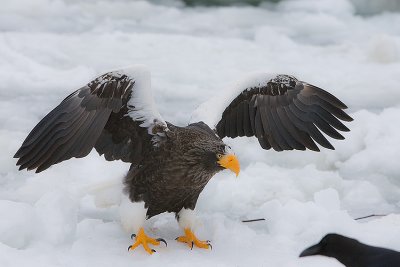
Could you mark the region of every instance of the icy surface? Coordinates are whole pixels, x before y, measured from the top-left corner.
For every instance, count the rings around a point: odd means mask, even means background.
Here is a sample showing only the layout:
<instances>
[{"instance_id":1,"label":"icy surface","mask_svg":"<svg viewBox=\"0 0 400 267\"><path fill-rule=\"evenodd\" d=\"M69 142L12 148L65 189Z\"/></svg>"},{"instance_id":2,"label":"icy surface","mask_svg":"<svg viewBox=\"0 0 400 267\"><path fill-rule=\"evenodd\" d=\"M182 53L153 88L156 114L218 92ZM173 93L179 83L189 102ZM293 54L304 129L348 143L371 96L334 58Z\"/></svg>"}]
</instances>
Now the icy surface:
<instances>
[{"instance_id":1,"label":"icy surface","mask_svg":"<svg viewBox=\"0 0 400 267\"><path fill-rule=\"evenodd\" d=\"M142 1L4 0L0 9L0 163L0 266L163 266L187 265L196 266L227 266L340 267L336 260L319 257L298 259L301 250L317 241L328 232L342 233L367 243L400 250L400 137L400 13L384 13L366 17L357 15L357 8L348 0L287 1L261 7L184 8L180 2L168 1L169 5L157 5ZM243 76L256 71L291 74L300 79L319 86L333 93L349 106L349 111L355 121L346 125L353 131L345 134L346 140L333 142L336 151L308 152L273 152L260 149L257 140L244 138L227 140L241 161L242 171L237 179L227 171L216 175L201 194L197 206L198 220L202 222L197 228L198 237L212 240L213 251L191 250L173 240L182 233L172 214L163 214L146 222L148 234L166 239L169 244L167 248L160 246L154 255L148 256L141 248L128 253L126 249L131 244L130 233L124 232L120 224L118 207L120 182L130 165L120 162L107 162L94 152L83 159L73 159L54 166L42 173L18 172L12 156L37 122L66 96L98 75L107 71L138 63L147 65L152 73L152 85L159 112L165 120L181 125L187 124L193 110L210 97L217 95ZM385 217L356 221L352 219L369 214L391 214ZM263 222L241 223L242 219L267 218Z\"/></svg>"}]
</instances>

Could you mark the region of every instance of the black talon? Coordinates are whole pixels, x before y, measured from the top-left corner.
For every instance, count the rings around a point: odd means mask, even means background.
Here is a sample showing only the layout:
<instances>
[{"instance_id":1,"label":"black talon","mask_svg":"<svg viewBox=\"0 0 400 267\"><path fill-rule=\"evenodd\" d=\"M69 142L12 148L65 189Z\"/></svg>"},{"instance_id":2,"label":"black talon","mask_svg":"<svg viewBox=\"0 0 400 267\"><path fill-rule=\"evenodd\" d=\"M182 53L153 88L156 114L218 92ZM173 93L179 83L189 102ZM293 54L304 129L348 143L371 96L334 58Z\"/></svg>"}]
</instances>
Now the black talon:
<instances>
[{"instance_id":1,"label":"black talon","mask_svg":"<svg viewBox=\"0 0 400 267\"><path fill-rule=\"evenodd\" d=\"M166 241L162 238L158 238L157 240L156 238L156 241L163 242L166 246L167 247L168 246Z\"/></svg>"},{"instance_id":2,"label":"black talon","mask_svg":"<svg viewBox=\"0 0 400 267\"><path fill-rule=\"evenodd\" d=\"M178 237L176 238L174 239L177 240L178 240L179 237Z\"/></svg>"},{"instance_id":3,"label":"black talon","mask_svg":"<svg viewBox=\"0 0 400 267\"><path fill-rule=\"evenodd\" d=\"M157 251L153 249L150 251L155 252Z\"/></svg>"},{"instance_id":4,"label":"black talon","mask_svg":"<svg viewBox=\"0 0 400 267\"><path fill-rule=\"evenodd\" d=\"M209 243L207 243L211 250L212 250L212 245Z\"/></svg>"},{"instance_id":5,"label":"black talon","mask_svg":"<svg viewBox=\"0 0 400 267\"><path fill-rule=\"evenodd\" d=\"M193 240L191 243L191 250L193 250L194 244Z\"/></svg>"},{"instance_id":6,"label":"black talon","mask_svg":"<svg viewBox=\"0 0 400 267\"><path fill-rule=\"evenodd\" d=\"M137 234L132 234L130 238L132 239L137 236L135 235Z\"/></svg>"},{"instance_id":7,"label":"black talon","mask_svg":"<svg viewBox=\"0 0 400 267\"><path fill-rule=\"evenodd\" d=\"M129 252L132 246L131 244L128 248L128 250Z\"/></svg>"}]
</instances>

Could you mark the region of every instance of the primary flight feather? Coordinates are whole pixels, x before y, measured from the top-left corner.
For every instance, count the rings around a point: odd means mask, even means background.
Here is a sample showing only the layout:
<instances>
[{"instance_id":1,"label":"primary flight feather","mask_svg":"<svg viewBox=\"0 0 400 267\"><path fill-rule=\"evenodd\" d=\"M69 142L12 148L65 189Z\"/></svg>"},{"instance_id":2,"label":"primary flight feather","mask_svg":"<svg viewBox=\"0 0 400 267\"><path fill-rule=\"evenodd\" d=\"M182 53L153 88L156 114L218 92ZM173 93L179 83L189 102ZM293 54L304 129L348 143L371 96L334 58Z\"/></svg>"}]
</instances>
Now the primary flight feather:
<instances>
[{"instance_id":1,"label":"primary flight feather","mask_svg":"<svg viewBox=\"0 0 400 267\"><path fill-rule=\"evenodd\" d=\"M133 249L140 245L150 254L154 252L147 244L158 245L164 239L154 239L147 236L142 228L145 219L164 212L174 212L180 225L184 230L184 235L176 239L193 247L207 248L211 246L209 242L197 239L193 232L193 213L198 197L210 179L218 172L224 169L229 169L238 175L240 168L238 160L223 141L223 137L255 136L263 149L286 150L309 150L319 151L317 144L330 149L335 149L321 132L335 139L345 139L338 131L350 131L341 121L352 121L351 117L344 112L347 106L331 94L319 88L288 75L274 75L263 73L233 90L232 94L214 105L221 108L221 112L212 114L213 119L198 121L184 127L180 127L164 120L159 113L152 97L150 78L150 73L144 66L136 66L126 69L109 72L100 76L68 96L36 125L15 155L21 170L26 169L40 172L55 164L74 157L78 158L86 156L94 148L108 160L120 160L131 163L131 167L125 178L125 193L128 199L123 205L132 212L134 218L144 217L138 220L133 220L129 229L135 232L135 243L128 249Z\"/></svg>"}]
</instances>

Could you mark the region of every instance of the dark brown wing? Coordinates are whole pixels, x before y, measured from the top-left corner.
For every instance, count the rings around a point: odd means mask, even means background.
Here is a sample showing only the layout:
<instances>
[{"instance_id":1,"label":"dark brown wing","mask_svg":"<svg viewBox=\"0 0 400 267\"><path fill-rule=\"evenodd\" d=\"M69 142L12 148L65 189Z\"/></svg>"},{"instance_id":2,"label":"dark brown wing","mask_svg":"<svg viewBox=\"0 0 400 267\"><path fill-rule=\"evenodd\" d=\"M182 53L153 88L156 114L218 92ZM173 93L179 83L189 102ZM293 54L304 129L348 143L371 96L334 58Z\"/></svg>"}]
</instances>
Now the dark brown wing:
<instances>
[{"instance_id":1,"label":"dark brown wing","mask_svg":"<svg viewBox=\"0 0 400 267\"><path fill-rule=\"evenodd\" d=\"M245 89L234 99L224 111L220 120L216 126L216 131L220 137L256 136L262 148L268 149L272 148L277 151L290 150L303 150L307 148L316 151L320 151L314 141L326 148L335 149L320 131L335 139L345 139L338 131L350 131L341 121L352 121L351 117L342 110L347 108L345 104L331 94L320 88L298 80L292 76L284 75L278 75L263 85Z\"/></svg>"},{"instance_id":2,"label":"dark brown wing","mask_svg":"<svg viewBox=\"0 0 400 267\"><path fill-rule=\"evenodd\" d=\"M52 165L74 157L78 158L87 156L94 146L99 154L103 154L107 160L122 160L126 162L137 162L146 149L151 148L153 134L157 134L157 131L166 129L166 124L156 110L152 109L155 105L152 101L150 88L146 87L150 78L149 73L141 67L133 67L128 69L106 73L70 95L66 98L54 109L40 121L27 137L14 157L19 159L16 165L20 165L20 170L25 169L32 170L36 168L36 172L40 172L48 168Z\"/></svg>"}]
</instances>

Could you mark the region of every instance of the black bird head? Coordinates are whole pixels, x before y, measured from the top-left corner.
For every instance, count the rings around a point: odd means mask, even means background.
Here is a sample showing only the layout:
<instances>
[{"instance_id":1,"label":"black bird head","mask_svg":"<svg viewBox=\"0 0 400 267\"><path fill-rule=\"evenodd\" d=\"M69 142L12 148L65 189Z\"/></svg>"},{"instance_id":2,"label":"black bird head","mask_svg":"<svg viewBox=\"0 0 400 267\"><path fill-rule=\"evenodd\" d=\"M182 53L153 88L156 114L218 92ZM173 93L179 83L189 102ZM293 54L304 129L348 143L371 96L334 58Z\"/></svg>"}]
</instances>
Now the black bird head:
<instances>
[{"instance_id":1,"label":"black bird head","mask_svg":"<svg viewBox=\"0 0 400 267\"><path fill-rule=\"evenodd\" d=\"M400 266L400 252L384 248L367 245L360 242L354 239L336 234L328 234L317 244L306 249L299 255L302 257L316 255L321 255L335 258L340 262L347 267L396 267Z\"/></svg>"},{"instance_id":2,"label":"black bird head","mask_svg":"<svg viewBox=\"0 0 400 267\"><path fill-rule=\"evenodd\" d=\"M306 249L301 253L299 257L311 256L316 255L321 255L331 257L335 257L342 252L347 251L356 247L360 243L356 240L337 234L331 233L323 237L321 241L317 244L310 247Z\"/></svg>"}]
</instances>

